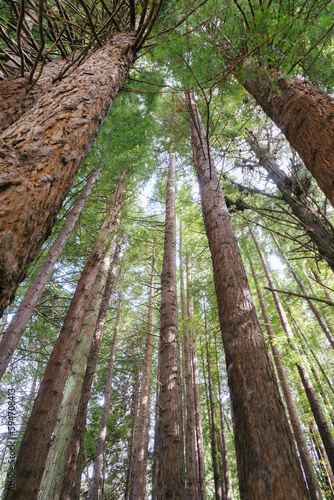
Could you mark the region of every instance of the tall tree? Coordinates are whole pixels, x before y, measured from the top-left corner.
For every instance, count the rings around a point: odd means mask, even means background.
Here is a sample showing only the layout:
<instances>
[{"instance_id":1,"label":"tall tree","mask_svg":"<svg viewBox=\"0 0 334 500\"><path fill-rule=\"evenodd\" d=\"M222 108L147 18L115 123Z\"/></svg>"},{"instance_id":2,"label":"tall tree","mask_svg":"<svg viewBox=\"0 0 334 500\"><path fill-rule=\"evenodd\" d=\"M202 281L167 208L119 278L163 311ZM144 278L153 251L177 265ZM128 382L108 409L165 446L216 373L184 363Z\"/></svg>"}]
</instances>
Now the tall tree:
<instances>
[{"instance_id":1,"label":"tall tree","mask_svg":"<svg viewBox=\"0 0 334 500\"><path fill-rule=\"evenodd\" d=\"M37 496L46 461L51 438L69 371L76 347L81 334L86 311L89 304L95 281L114 232L117 230L125 191L126 176L121 175L108 209L108 213L85 267L82 273L58 338L53 349L39 389L29 421L23 438L17 460L17 482L15 492L7 491L5 496L6 500L21 495L33 498Z\"/></svg>"},{"instance_id":2,"label":"tall tree","mask_svg":"<svg viewBox=\"0 0 334 500\"><path fill-rule=\"evenodd\" d=\"M91 29L91 40L82 49L80 56L74 60L74 64L83 63L64 78L49 91L37 101L36 105L13 124L7 128L0 138L0 181L2 190L0 216L0 238L2 250L0 257L0 314L13 298L18 285L24 279L29 264L35 257L50 232L63 201L70 188L76 173L91 147L117 93L122 86L141 46L150 32L162 4L162 0L155 0L149 5L147 1L121 2L118 7L120 18L111 13L103 0L97 4L93 1L90 7L84 2L84 21ZM92 13L100 18L100 8L106 23L98 36L91 17ZM43 32L43 8L41 3L40 12L40 28ZM64 8L63 17L67 15ZM36 63L40 56L38 51ZM41 40L41 51L44 44Z\"/></svg>"},{"instance_id":3,"label":"tall tree","mask_svg":"<svg viewBox=\"0 0 334 500\"><path fill-rule=\"evenodd\" d=\"M158 383L159 387L157 403L159 409L156 427L156 454L158 463L155 490L152 497L156 499L165 498L185 499L183 440L182 429L182 407L179 336L178 329L178 315L176 281L176 227L175 204L175 162L174 153L170 152L167 186L166 207L165 236L163 266L161 280L161 310Z\"/></svg>"},{"instance_id":4,"label":"tall tree","mask_svg":"<svg viewBox=\"0 0 334 500\"><path fill-rule=\"evenodd\" d=\"M193 94L188 92L186 99L191 127L191 134L195 169L200 188L203 216L211 254L221 330L225 352L228 378L235 426L234 431L238 468L240 495L248 499L271 496L278 498L309 498L296 452L292 436L279 392L274 372L251 296L246 275L232 227L213 159L210 153L208 139Z\"/></svg>"}]
</instances>

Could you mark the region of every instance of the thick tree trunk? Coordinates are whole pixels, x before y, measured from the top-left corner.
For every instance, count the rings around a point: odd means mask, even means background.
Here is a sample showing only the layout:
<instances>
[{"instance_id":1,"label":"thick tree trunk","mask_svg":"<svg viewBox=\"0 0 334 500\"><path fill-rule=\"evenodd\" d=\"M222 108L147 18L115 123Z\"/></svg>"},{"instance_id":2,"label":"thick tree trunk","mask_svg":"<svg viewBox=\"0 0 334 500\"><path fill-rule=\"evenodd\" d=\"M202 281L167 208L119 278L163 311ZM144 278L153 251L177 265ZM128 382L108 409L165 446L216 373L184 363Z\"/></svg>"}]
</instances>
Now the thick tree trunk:
<instances>
[{"instance_id":1,"label":"thick tree trunk","mask_svg":"<svg viewBox=\"0 0 334 500\"><path fill-rule=\"evenodd\" d=\"M263 317L278 375L289 414L291 424L305 475L309 490L311 500L322 500L322 494L318 482L315 475L311 459L307 445L298 416L284 368L277 345L275 334L271 324L270 319L259 285L257 276L253 262L249 255L249 261Z\"/></svg>"},{"instance_id":2,"label":"thick tree trunk","mask_svg":"<svg viewBox=\"0 0 334 500\"><path fill-rule=\"evenodd\" d=\"M175 165L174 154L171 152L169 161L166 204L165 240L164 247L163 267L161 281L162 292L161 299L161 309L158 382L160 386L158 403L159 409L159 417L156 429L157 437L157 457L158 461L155 497L159 499L172 498L183 500L185 496L184 473L184 455L182 425L182 409L180 357L178 326L178 315L176 281L176 230L175 207Z\"/></svg>"},{"instance_id":3,"label":"thick tree trunk","mask_svg":"<svg viewBox=\"0 0 334 500\"><path fill-rule=\"evenodd\" d=\"M319 254L328 264L334 272L334 235L332 227L330 223L316 211L313 208L309 203L303 191L303 187L301 184L301 189L296 193L292 186L291 180L279 166L271 155L261 147L254 134L246 131L246 140L252 150L258 159L261 166L266 169L270 177L281 192L284 200L290 207L292 212L299 220L303 228L318 250Z\"/></svg>"},{"instance_id":4,"label":"thick tree trunk","mask_svg":"<svg viewBox=\"0 0 334 500\"><path fill-rule=\"evenodd\" d=\"M17 310L2 339L0 345L0 380L5 371L12 355L15 350L22 335L28 323L32 313L37 304L50 277L56 263L68 239L72 233L78 218L90 193L94 183L101 169L96 169L92 174L70 212L56 240L47 254L40 268Z\"/></svg>"},{"instance_id":5,"label":"thick tree trunk","mask_svg":"<svg viewBox=\"0 0 334 500\"><path fill-rule=\"evenodd\" d=\"M107 431L107 423L108 415L111 403L111 389L113 377L113 373L116 351L117 340L123 294L121 289L119 296L118 304L111 350L110 355L104 395L104 403L99 427L94 460L94 465L92 481L89 493L89 500L98 500L98 492L100 483L103 457Z\"/></svg>"},{"instance_id":6,"label":"thick tree trunk","mask_svg":"<svg viewBox=\"0 0 334 500\"><path fill-rule=\"evenodd\" d=\"M93 339L89 355L79 403L71 438L68 447L66 467L62 486L61 495L62 500L79 500L80 496L80 486L84 437L86 426L86 422L87 410L91 388L98 358L99 351L102 341L107 315L110 298L113 291L123 238L123 232L118 236L113 261L109 270L106 284Z\"/></svg>"},{"instance_id":7,"label":"thick tree trunk","mask_svg":"<svg viewBox=\"0 0 334 500\"><path fill-rule=\"evenodd\" d=\"M244 82L244 86L266 113L282 131L291 145L297 152L310 172L316 180L319 186L333 205L334 201L334 99L309 83L297 77L290 79L282 77L273 70L268 70L268 74Z\"/></svg>"},{"instance_id":8,"label":"thick tree trunk","mask_svg":"<svg viewBox=\"0 0 334 500\"><path fill-rule=\"evenodd\" d=\"M197 493L197 500L206 500L205 474L204 455L202 423L201 412L199 379L197 353L195 328L194 327L194 313L193 298L191 289L192 277L189 259L187 259L186 268L187 266L187 306L188 328L190 348L190 352L193 375L194 407L196 447L197 465L197 476L198 480Z\"/></svg>"},{"instance_id":9,"label":"thick tree trunk","mask_svg":"<svg viewBox=\"0 0 334 500\"><path fill-rule=\"evenodd\" d=\"M189 311L187 311L187 307L185 294L183 261L182 248L182 220L180 226L180 268L180 291L183 334L183 368L185 388L185 399L184 403L185 409L185 414L184 418L185 422L184 429L186 464L186 498L191 500L199 497L198 485L199 487L198 468L197 443L196 432L195 403L195 397L193 375L192 352L192 348L189 337Z\"/></svg>"},{"instance_id":10,"label":"thick tree trunk","mask_svg":"<svg viewBox=\"0 0 334 500\"><path fill-rule=\"evenodd\" d=\"M35 107L17 122L6 129L0 138L0 186L1 190L0 229L0 238L2 250L0 258L0 313L12 300L18 285L24 279L29 264L35 257L50 232L63 201L70 188L76 172L86 156L94 141L118 91L123 84L134 59L134 34L128 32L116 34L111 41L91 55L85 63L52 90L39 99Z\"/></svg>"},{"instance_id":11,"label":"thick tree trunk","mask_svg":"<svg viewBox=\"0 0 334 500\"><path fill-rule=\"evenodd\" d=\"M242 499L274 498L279 500L308 498L308 494L294 445L293 438L279 393L274 371L263 336L249 288L245 271L234 234L213 160L209 152L206 134L193 96L187 96L191 127L194 162L201 195L203 216L211 253L221 329L225 352L228 378L234 419L234 430L239 479L240 494Z\"/></svg>"},{"instance_id":12,"label":"thick tree trunk","mask_svg":"<svg viewBox=\"0 0 334 500\"><path fill-rule=\"evenodd\" d=\"M125 176L123 175L114 194L112 201L109 207L107 216L85 267L82 273L58 338L53 349L41 383L29 421L21 445L17 460L17 480L15 492L7 491L6 500L20 497L30 499L36 499L45 466L52 433L54 428L65 385L77 344L81 337L83 323L95 282L109 244L111 236L117 226L125 190Z\"/></svg>"},{"instance_id":13,"label":"thick tree trunk","mask_svg":"<svg viewBox=\"0 0 334 500\"><path fill-rule=\"evenodd\" d=\"M268 264L258 243L252 230L250 230L253 240L259 254L267 279L269 287L272 289L272 294L277 311L283 328L286 334L299 358L299 360L296 365L302 381L306 395L308 399L313 415L318 427L321 438L325 447L332 470L334 471L334 440L332 436L316 394L310 378L306 369L301 359L300 353L283 307L277 292L273 290L275 286Z\"/></svg>"},{"instance_id":14,"label":"thick tree trunk","mask_svg":"<svg viewBox=\"0 0 334 500\"><path fill-rule=\"evenodd\" d=\"M290 270L302 293L308 298L306 299L314 315L327 338L329 342L334 350L334 339L332 333L329 329L325 321L319 312L317 308L312 299L308 297L309 295L305 287L299 278L297 274L291 265L290 262L284 253L277 240L272 232L270 232L273 239L278 249L286 264Z\"/></svg>"},{"instance_id":15,"label":"thick tree trunk","mask_svg":"<svg viewBox=\"0 0 334 500\"><path fill-rule=\"evenodd\" d=\"M140 407L139 411L137 431L134 450L133 467L132 479L130 493L130 500L144 499L146 490L147 460L147 454L148 436L150 417L150 398L151 376L152 354L153 335L154 305L155 254L153 252L152 263L152 267L150 283L149 308L144 360L140 401Z\"/></svg>"}]
</instances>

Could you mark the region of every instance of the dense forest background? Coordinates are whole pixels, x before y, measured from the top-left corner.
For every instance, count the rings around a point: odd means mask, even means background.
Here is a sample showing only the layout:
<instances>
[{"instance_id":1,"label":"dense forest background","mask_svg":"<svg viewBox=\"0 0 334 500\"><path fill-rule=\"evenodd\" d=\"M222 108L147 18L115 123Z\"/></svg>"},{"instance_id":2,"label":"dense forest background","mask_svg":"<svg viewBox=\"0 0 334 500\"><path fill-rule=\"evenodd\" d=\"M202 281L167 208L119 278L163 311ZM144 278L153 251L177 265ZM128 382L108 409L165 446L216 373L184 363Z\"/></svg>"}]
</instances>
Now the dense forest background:
<instances>
[{"instance_id":1,"label":"dense forest background","mask_svg":"<svg viewBox=\"0 0 334 500\"><path fill-rule=\"evenodd\" d=\"M96 139L88 137L84 162L78 162L62 204L47 235L35 250L13 236L11 242L27 255L14 300L7 300L0 323L0 331L5 340L19 306L46 261L79 196L93 174L96 178L74 225L3 372L0 399L0 481L4 498L11 498L9 489L12 442L17 456L44 375L57 345L68 358L68 374L64 376L64 387L44 396L44 421L55 397L59 399L49 439L35 425L35 440L45 441L48 456L38 492L15 498L184 498L184 494L152 497L152 492L162 480L156 465L159 460L159 386L163 376L162 345L164 272L167 236L166 194L171 187L171 165L175 162L176 239L170 244L176 256L177 303L173 302L179 336L180 375L178 384L183 418L185 483L188 498L227 499L258 498L254 492L243 497L238 458L242 444L235 444L235 419L225 362L226 344L220 313L229 320L241 303L221 313L208 238L208 229L202 215L203 187L199 187L195 139L197 130L202 150L207 151L209 178L217 171L266 345L271 356L280 392L295 437L298 424L310 459L311 483L306 482L311 498L334 499L334 357L333 316L334 294L334 220L330 184L318 172L326 173L325 163L318 168L307 163L293 141L301 141L288 126L299 119L290 108L281 120L274 104L285 95L286 86L298 87L300 107L309 112L308 132L299 132L326 154L333 149L333 3L329 1L289 0L122 2L5 0L0 5L0 63L2 92L2 138L6 141L13 126L23 127L25 116L37 138L44 119L28 115L42 103L56 103L56 98L48 97L79 70L109 42L108 21L116 32L129 32L150 16L137 30L138 49ZM77 338L67 344L68 317L87 263L95 248L104 248L103 264L94 280L94 294L88 297ZM85 389L85 375L91 365L94 371L82 430L81 481L66 497L62 489L72 468L68 448ZM328 99L328 126L328 144L317 132L325 130L313 109L321 101ZM52 66L56 68L50 88L41 80ZM29 150L21 161L33 165L35 152ZM138 473L139 445L143 451L144 468ZM22 111L21 89L14 88L19 79L26 92ZM75 158L77 138L66 140ZM232 296L237 286L230 278L226 285ZM8 430L9 420L15 428L14 441ZM105 313L100 331L97 326L104 305ZM69 66L56 67L59 60L70 61ZM37 143L36 166L43 146ZM23 195L18 188L11 206ZM197 442L192 459L190 439ZM237 261L236 251L229 256L231 262ZM51 145L49 126L44 134ZM199 425L204 446L199 447ZM315 98L310 105L307 99L314 91ZM301 457L304 477L308 478L305 465ZM101 426L101 414L105 421L105 435ZM75 108L69 101L66 113ZM91 362L94 345L97 359ZM43 156L52 157L52 147ZM66 461L61 469L59 455Z\"/></svg>"}]
</instances>

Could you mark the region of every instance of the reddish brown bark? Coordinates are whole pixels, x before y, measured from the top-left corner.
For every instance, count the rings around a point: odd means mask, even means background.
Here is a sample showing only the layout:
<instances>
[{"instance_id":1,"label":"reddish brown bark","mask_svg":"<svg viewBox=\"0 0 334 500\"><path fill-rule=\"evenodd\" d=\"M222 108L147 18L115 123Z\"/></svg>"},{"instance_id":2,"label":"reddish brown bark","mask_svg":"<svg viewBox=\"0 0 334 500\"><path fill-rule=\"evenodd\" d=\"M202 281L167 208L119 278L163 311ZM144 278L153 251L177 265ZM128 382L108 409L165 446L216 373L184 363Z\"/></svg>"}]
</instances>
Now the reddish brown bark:
<instances>
[{"instance_id":1,"label":"reddish brown bark","mask_svg":"<svg viewBox=\"0 0 334 500\"><path fill-rule=\"evenodd\" d=\"M256 313L245 271L234 234L214 163L210 153L204 127L193 96L187 95L190 120L194 162L201 195L203 216L211 254L222 337L224 346L234 422L234 430L239 479L240 497L247 499L272 498L284 500L288 498L299 500L309 498L285 412L280 396L273 368Z\"/></svg>"},{"instance_id":2,"label":"reddish brown bark","mask_svg":"<svg viewBox=\"0 0 334 500\"><path fill-rule=\"evenodd\" d=\"M244 87L253 96L264 111L282 131L291 145L297 152L310 172L316 180L319 186L333 205L334 199L334 99L309 83L297 77L291 79L285 78L273 71L268 71L255 78L244 81Z\"/></svg>"},{"instance_id":3,"label":"reddish brown bark","mask_svg":"<svg viewBox=\"0 0 334 500\"><path fill-rule=\"evenodd\" d=\"M72 434L68 448L67 463L60 497L64 500L79 500L80 496L80 486L83 448L86 425L86 421L87 411L90 393L104 331L110 298L113 290L118 266L123 236L122 232L118 237L115 250L113 261L109 270L103 297L97 321L96 327L88 360L75 422L73 428Z\"/></svg>"},{"instance_id":4,"label":"reddish brown bark","mask_svg":"<svg viewBox=\"0 0 334 500\"><path fill-rule=\"evenodd\" d=\"M47 254L40 268L16 312L3 337L0 344L0 380L5 371L12 355L15 350L26 327L33 311L50 277L56 263L68 239L72 233L76 222L81 212L86 200L101 169L95 169L85 187L69 213L67 218L56 240Z\"/></svg>"},{"instance_id":5,"label":"reddish brown bark","mask_svg":"<svg viewBox=\"0 0 334 500\"><path fill-rule=\"evenodd\" d=\"M116 34L111 41L91 55L86 62L57 86L40 98L32 110L7 129L0 137L0 238L2 250L0 258L0 313L12 300L18 285L24 278L29 264L36 255L49 234L62 203L70 188L76 172L90 149L117 93L123 84L134 59L134 35L128 32Z\"/></svg>"},{"instance_id":6,"label":"reddish brown bark","mask_svg":"<svg viewBox=\"0 0 334 500\"><path fill-rule=\"evenodd\" d=\"M102 263L104 256L119 220L119 214L125 191L125 176L118 185L109 208L107 216L85 267L82 273L68 311L61 331L53 349L40 386L30 418L21 445L17 460L17 479L15 492L7 491L6 500L14 498L36 499L44 470L51 438L66 381L77 344L80 338L86 311L89 304L95 281Z\"/></svg>"},{"instance_id":7,"label":"reddish brown bark","mask_svg":"<svg viewBox=\"0 0 334 500\"><path fill-rule=\"evenodd\" d=\"M89 500L97 500L102 468L103 455L106 438L107 428L107 423L108 415L111 403L111 389L113 377L113 373L116 351L117 340L123 294L121 289L119 296L114 332L110 354L104 396L104 403L99 428L95 452L93 476L89 496Z\"/></svg>"},{"instance_id":8,"label":"reddish brown bark","mask_svg":"<svg viewBox=\"0 0 334 500\"><path fill-rule=\"evenodd\" d=\"M176 281L176 231L175 208L175 165L174 154L171 152L169 161L166 204L165 236L163 266L161 281L161 310L158 383L160 387L157 403L159 409L156 430L157 458L158 462L155 489L153 498L161 499L166 498L171 498L183 500L185 498L183 440L182 429L182 405L179 343L178 326L178 315Z\"/></svg>"},{"instance_id":9,"label":"reddish brown bark","mask_svg":"<svg viewBox=\"0 0 334 500\"><path fill-rule=\"evenodd\" d=\"M150 283L149 308L144 359L139 413L137 431L134 449L133 466L132 480L129 498L133 500L145 498L146 489L147 461L147 454L148 436L150 416L150 389L151 385L150 380L151 376L152 354L153 335L154 303L155 254L153 252L152 263L152 267Z\"/></svg>"}]
</instances>

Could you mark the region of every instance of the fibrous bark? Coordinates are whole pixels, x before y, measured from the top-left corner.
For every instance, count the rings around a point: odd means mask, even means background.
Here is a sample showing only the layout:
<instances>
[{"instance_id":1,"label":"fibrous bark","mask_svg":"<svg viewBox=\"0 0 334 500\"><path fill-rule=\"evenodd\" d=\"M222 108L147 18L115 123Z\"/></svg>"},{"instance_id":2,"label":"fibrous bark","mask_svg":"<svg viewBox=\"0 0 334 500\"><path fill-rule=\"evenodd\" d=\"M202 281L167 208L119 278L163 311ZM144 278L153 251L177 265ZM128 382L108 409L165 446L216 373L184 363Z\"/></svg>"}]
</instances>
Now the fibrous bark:
<instances>
[{"instance_id":1,"label":"fibrous bark","mask_svg":"<svg viewBox=\"0 0 334 500\"><path fill-rule=\"evenodd\" d=\"M203 216L211 254L222 337L224 346L234 422L234 431L241 498L254 499L264 498L287 499L308 499L308 494L294 445L293 438L279 393L274 371L263 336L251 295L245 271L234 234L214 163L208 147L208 143L203 124L193 96L187 94L187 103L190 117L194 164L200 188Z\"/></svg>"},{"instance_id":2,"label":"fibrous bark","mask_svg":"<svg viewBox=\"0 0 334 500\"><path fill-rule=\"evenodd\" d=\"M110 239L118 224L120 210L125 191L125 175L115 191L112 201L109 207L107 216L84 269L82 273L67 313L61 331L53 349L41 383L19 452L16 463L17 479L15 492L7 491L5 498L6 500L19 497L33 499L37 498L39 488L45 466L52 433L54 428L66 381L77 344L80 339L84 320L95 282L109 244Z\"/></svg>"},{"instance_id":3,"label":"fibrous bark","mask_svg":"<svg viewBox=\"0 0 334 500\"><path fill-rule=\"evenodd\" d=\"M85 187L69 213L67 218L56 240L47 254L40 268L9 325L0 343L0 380L5 371L12 355L27 325L32 313L38 302L41 296L46 284L50 277L53 269L68 239L73 231L76 222L89 195L93 185L101 169L96 169L90 177Z\"/></svg>"},{"instance_id":4,"label":"fibrous bark","mask_svg":"<svg viewBox=\"0 0 334 500\"><path fill-rule=\"evenodd\" d=\"M153 335L154 303L154 287L155 271L154 267L155 261L155 255L153 252L152 265L150 284L149 307L144 359L140 403L137 431L134 449L133 468L130 495L131 500L145 498L146 487L147 463L147 454L148 436L150 417L150 389L151 385L150 380L151 376L152 354Z\"/></svg>"},{"instance_id":5,"label":"fibrous bark","mask_svg":"<svg viewBox=\"0 0 334 500\"><path fill-rule=\"evenodd\" d=\"M180 357L178 326L178 315L176 281L176 230L175 207L175 165L174 154L171 152L169 161L166 204L165 240L164 247L163 267L161 279L161 310L158 383L160 386L157 403L159 409L156 430L157 457L158 463L154 498L160 499L165 498L185 499L183 442L182 427L182 409Z\"/></svg>"},{"instance_id":6,"label":"fibrous bark","mask_svg":"<svg viewBox=\"0 0 334 500\"><path fill-rule=\"evenodd\" d=\"M70 188L77 171L90 149L117 93L123 84L134 60L134 34L129 32L115 34L112 40L92 54L85 63L58 85L39 99L36 105L17 122L7 128L0 138L0 239L2 250L0 258L0 313L12 300L18 285L24 279L29 264L35 257L50 232L63 201Z\"/></svg>"},{"instance_id":7,"label":"fibrous bark","mask_svg":"<svg viewBox=\"0 0 334 500\"><path fill-rule=\"evenodd\" d=\"M334 99L311 84L300 78L285 78L274 70L264 72L258 77L252 77L244 82L244 86L266 113L282 131L291 145L299 155L307 168L316 180L319 186L333 205L334 201ZM251 65L250 69L253 74L255 70Z\"/></svg>"}]
</instances>

